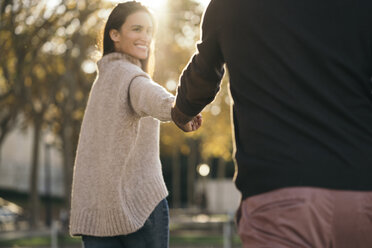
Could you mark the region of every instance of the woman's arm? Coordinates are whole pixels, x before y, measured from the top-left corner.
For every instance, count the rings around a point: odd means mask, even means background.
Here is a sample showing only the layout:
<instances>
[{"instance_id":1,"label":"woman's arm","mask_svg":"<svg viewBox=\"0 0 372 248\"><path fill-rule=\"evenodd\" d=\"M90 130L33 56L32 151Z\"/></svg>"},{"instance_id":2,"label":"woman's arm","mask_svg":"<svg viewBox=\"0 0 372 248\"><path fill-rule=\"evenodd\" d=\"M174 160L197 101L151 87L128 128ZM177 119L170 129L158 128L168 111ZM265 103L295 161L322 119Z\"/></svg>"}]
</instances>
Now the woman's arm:
<instances>
[{"instance_id":1,"label":"woman's arm","mask_svg":"<svg viewBox=\"0 0 372 248\"><path fill-rule=\"evenodd\" d=\"M173 104L175 97L171 94L163 87L146 77L142 76L138 76L132 80L129 89L129 101L133 109L139 116L143 117L147 116L151 116L162 121L171 121L171 108Z\"/></svg>"}]
</instances>

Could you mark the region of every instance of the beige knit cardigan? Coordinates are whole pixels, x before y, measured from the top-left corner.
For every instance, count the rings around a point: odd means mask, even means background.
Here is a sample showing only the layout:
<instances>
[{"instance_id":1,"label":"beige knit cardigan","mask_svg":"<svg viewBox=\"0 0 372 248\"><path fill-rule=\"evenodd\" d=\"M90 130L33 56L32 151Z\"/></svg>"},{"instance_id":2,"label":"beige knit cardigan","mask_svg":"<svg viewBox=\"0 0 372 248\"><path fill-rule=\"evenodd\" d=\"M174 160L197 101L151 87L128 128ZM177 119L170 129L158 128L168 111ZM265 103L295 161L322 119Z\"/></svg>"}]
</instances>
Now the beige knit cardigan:
<instances>
[{"instance_id":1,"label":"beige knit cardigan","mask_svg":"<svg viewBox=\"0 0 372 248\"><path fill-rule=\"evenodd\" d=\"M128 234L136 231L141 227L159 202L166 197L168 193L163 178L159 156L159 120L164 121L172 120L170 113L174 97L162 87L152 81L149 77L139 66L139 61L120 53L112 53L104 56L98 63L98 75L91 89L81 128L74 168L70 222L70 235L112 236Z\"/></svg>"}]
</instances>

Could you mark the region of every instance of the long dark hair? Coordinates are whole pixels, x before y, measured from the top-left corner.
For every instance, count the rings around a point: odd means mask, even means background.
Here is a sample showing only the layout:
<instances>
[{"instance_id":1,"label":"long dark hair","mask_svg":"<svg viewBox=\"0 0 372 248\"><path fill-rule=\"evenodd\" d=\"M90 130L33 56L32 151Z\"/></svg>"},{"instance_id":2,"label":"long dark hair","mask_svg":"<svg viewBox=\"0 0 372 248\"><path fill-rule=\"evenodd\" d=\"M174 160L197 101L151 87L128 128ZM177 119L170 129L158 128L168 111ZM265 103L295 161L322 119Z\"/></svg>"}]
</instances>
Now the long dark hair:
<instances>
[{"instance_id":1,"label":"long dark hair","mask_svg":"<svg viewBox=\"0 0 372 248\"><path fill-rule=\"evenodd\" d=\"M104 29L103 37L103 41L102 52L103 56L113 52L115 52L115 48L114 43L109 35L109 31L113 29L120 30L121 27L125 22L128 16L136 12L141 11L148 13L151 18L155 30L155 24L156 26L155 20L153 15L148 8L144 6L140 3L135 1L130 1L128 2L120 3L116 5L116 6L112 11L109 16ZM147 59L141 60L142 68L145 72L152 74L153 68L153 49L150 48Z\"/></svg>"}]
</instances>

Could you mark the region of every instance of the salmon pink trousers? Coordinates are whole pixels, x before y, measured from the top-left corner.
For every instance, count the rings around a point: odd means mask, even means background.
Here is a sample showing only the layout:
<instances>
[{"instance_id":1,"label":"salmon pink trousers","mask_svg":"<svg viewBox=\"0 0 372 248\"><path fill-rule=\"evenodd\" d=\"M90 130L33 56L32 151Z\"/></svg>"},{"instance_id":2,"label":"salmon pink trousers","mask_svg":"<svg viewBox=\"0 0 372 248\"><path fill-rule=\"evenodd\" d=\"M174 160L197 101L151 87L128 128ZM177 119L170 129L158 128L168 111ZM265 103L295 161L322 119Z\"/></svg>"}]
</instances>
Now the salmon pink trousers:
<instances>
[{"instance_id":1,"label":"salmon pink trousers","mask_svg":"<svg viewBox=\"0 0 372 248\"><path fill-rule=\"evenodd\" d=\"M238 213L238 232L243 244L243 248L372 248L372 191L346 191L307 187L295 187L291 188L285 188L250 197L242 201Z\"/></svg>"}]
</instances>

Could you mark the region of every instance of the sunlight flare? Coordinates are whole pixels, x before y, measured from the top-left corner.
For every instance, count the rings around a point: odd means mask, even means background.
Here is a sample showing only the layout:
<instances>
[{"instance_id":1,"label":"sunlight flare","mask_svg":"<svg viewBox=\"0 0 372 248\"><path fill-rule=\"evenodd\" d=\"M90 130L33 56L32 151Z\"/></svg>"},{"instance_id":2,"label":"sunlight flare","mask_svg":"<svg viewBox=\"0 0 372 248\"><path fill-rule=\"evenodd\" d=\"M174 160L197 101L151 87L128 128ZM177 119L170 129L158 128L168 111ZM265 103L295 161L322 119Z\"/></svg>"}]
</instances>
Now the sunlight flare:
<instances>
[{"instance_id":1,"label":"sunlight flare","mask_svg":"<svg viewBox=\"0 0 372 248\"><path fill-rule=\"evenodd\" d=\"M136 0L144 5L155 11L158 11L163 9L166 5L168 0ZM108 0L111 2L116 3L123 2L125 1L115 0Z\"/></svg>"}]
</instances>

